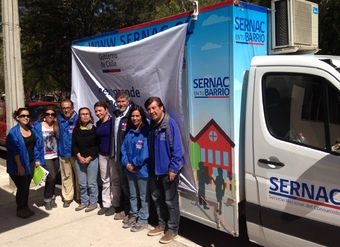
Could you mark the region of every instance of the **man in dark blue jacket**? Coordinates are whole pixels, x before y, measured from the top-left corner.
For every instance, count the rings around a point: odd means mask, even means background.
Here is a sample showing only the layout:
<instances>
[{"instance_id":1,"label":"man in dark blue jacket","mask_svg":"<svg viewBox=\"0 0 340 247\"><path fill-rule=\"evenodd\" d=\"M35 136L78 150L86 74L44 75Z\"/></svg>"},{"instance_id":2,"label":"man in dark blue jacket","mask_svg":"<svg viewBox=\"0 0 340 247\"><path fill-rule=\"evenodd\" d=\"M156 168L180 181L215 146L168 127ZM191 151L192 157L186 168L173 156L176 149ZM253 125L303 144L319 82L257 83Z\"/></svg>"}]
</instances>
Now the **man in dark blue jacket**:
<instances>
[{"instance_id":1,"label":"man in dark blue jacket","mask_svg":"<svg viewBox=\"0 0 340 247\"><path fill-rule=\"evenodd\" d=\"M161 234L165 231L164 235L159 242L164 244L170 242L177 237L180 219L179 198L178 192L179 176L180 171L184 164L184 156L180 132L176 122L165 112L165 108L160 98L156 97L149 97L146 101L144 105L151 119L151 127L149 139L149 148L150 186L152 199L155 203L158 219L158 225L152 230L148 232L149 237Z\"/></svg>"},{"instance_id":2,"label":"man in dark blue jacket","mask_svg":"<svg viewBox=\"0 0 340 247\"><path fill-rule=\"evenodd\" d=\"M130 98L128 94L123 91L120 91L115 94L115 98L117 110L113 112L112 119L112 128L111 132L113 135L114 141L110 151L110 158L114 158L113 179L115 181L120 181L120 183L115 182L112 186L112 193L114 201L121 201L120 207L115 209L116 213L114 217L115 220L123 220L124 224L128 220L128 216L130 209L129 190L128 181L121 163L122 154L121 153L121 147L123 143L125 136L127 132L127 122L129 114L130 108Z\"/></svg>"}]
</instances>

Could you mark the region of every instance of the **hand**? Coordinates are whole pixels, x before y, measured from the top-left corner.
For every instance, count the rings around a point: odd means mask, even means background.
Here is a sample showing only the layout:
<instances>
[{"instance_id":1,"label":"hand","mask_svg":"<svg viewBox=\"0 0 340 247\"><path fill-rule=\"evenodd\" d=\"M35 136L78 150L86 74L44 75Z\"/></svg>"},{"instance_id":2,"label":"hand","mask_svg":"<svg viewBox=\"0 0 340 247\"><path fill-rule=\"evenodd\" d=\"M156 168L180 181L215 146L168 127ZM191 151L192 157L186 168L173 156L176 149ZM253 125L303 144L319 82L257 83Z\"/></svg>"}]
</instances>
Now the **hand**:
<instances>
[{"instance_id":1,"label":"hand","mask_svg":"<svg viewBox=\"0 0 340 247\"><path fill-rule=\"evenodd\" d=\"M40 167L40 162L35 162L35 166L36 168Z\"/></svg>"},{"instance_id":2,"label":"hand","mask_svg":"<svg viewBox=\"0 0 340 247\"><path fill-rule=\"evenodd\" d=\"M88 157L84 159L84 163L89 164L87 163L91 163L89 162L93 159L91 158L93 157L89 156Z\"/></svg>"},{"instance_id":3,"label":"hand","mask_svg":"<svg viewBox=\"0 0 340 247\"><path fill-rule=\"evenodd\" d=\"M174 179L175 179L177 174L173 172L169 171L168 173L169 179L169 181L174 181Z\"/></svg>"},{"instance_id":4,"label":"hand","mask_svg":"<svg viewBox=\"0 0 340 247\"><path fill-rule=\"evenodd\" d=\"M25 174L25 170L23 166L21 165L19 165L18 168L18 174L19 176L23 176Z\"/></svg>"},{"instance_id":5,"label":"hand","mask_svg":"<svg viewBox=\"0 0 340 247\"><path fill-rule=\"evenodd\" d=\"M127 170L132 173L136 173L136 170L135 172L133 165L132 167L132 163L131 165L130 163L126 165Z\"/></svg>"},{"instance_id":6,"label":"hand","mask_svg":"<svg viewBox=\"0 0 340 247\"><path fill-rule=\"evenodd\" d=\"M86 158L85 158L80 155L79 154L78 159L81 164L85 164L86 162Z\"/></svg>"}]
</instances>

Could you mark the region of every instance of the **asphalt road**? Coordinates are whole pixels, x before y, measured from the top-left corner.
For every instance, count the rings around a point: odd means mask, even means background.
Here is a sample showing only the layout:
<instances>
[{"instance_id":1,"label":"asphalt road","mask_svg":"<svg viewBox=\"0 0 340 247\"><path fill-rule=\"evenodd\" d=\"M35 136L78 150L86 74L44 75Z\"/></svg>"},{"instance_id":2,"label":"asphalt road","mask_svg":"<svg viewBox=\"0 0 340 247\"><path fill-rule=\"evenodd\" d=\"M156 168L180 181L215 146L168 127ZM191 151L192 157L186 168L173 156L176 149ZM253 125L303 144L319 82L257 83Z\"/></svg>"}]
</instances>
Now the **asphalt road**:
<instances>
[{"instance_id":1,"label":"asphalt road","mask_svg":"<svg viewBox=\"0 0 340 247\"><path fill-rule=\"evenodd\" d=\"M180 225L179 234L185 238L195 243L199 246L210 247L230 246L231 247L255 247L260 246L253 243L249 242L247 237L245 223L244 218L240 224L240 237L234 237L228 234L204 225L200 223L191 220L181 216L181 221ZM6 162L2 159L6 159L6 152L0 150L0 163L3 164ZM150 219L153 223L156 219Z\"/></svg>"}]
</instances>

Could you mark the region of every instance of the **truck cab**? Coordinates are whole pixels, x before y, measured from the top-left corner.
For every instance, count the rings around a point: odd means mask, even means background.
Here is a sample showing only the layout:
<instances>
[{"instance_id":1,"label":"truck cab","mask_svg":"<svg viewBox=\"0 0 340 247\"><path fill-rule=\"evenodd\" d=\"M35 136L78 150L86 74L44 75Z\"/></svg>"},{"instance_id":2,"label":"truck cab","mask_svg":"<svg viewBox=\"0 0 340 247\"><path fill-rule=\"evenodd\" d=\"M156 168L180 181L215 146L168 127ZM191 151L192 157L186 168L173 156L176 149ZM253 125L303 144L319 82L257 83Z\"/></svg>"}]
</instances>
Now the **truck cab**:
<instances>
[{"instance_id":1,"label":"truck cab","mask_svg":"<svg viewBox=\"0 0 340 247\"><path fill-rule=\"evenodd\" d=\"M340 88L339 57L297 56L266 56L254 57L251 63L249 74L245 117L246 121L245 130L245 154L246 212L249 239L263 246L336 246L338 242L340 207L340 184L339 180L340 170L339 144L340 140Z\"/></svg>"}]
</instances>

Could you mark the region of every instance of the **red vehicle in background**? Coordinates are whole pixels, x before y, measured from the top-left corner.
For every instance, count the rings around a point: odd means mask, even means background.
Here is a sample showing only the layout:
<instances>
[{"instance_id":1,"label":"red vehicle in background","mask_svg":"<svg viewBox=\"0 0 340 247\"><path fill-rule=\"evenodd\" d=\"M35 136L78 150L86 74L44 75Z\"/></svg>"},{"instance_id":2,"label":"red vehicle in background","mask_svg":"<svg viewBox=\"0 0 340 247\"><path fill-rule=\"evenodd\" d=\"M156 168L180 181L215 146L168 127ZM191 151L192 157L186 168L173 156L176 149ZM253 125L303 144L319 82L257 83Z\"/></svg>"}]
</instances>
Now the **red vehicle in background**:
<instances>
[{"instance_id":1,"label":"red vehicle in background","mask_svg":"<svg viewBox=\"0 0 340 247\"><path fill-rule=\"evenodd\" d=\"M35 101L31 102L26 102L25 105L29 110L30 114L30 120L32 125L37 119L42 112L45 107L51 105L55 105L58 112L57 104L59 103L55 102ZM4 149L5 144L7 127L6 118L6 114L12 114L12 112L7 113L6 110L6 106L4 102L0 102L0 149Z\"/></svg>"}]
</instances>

